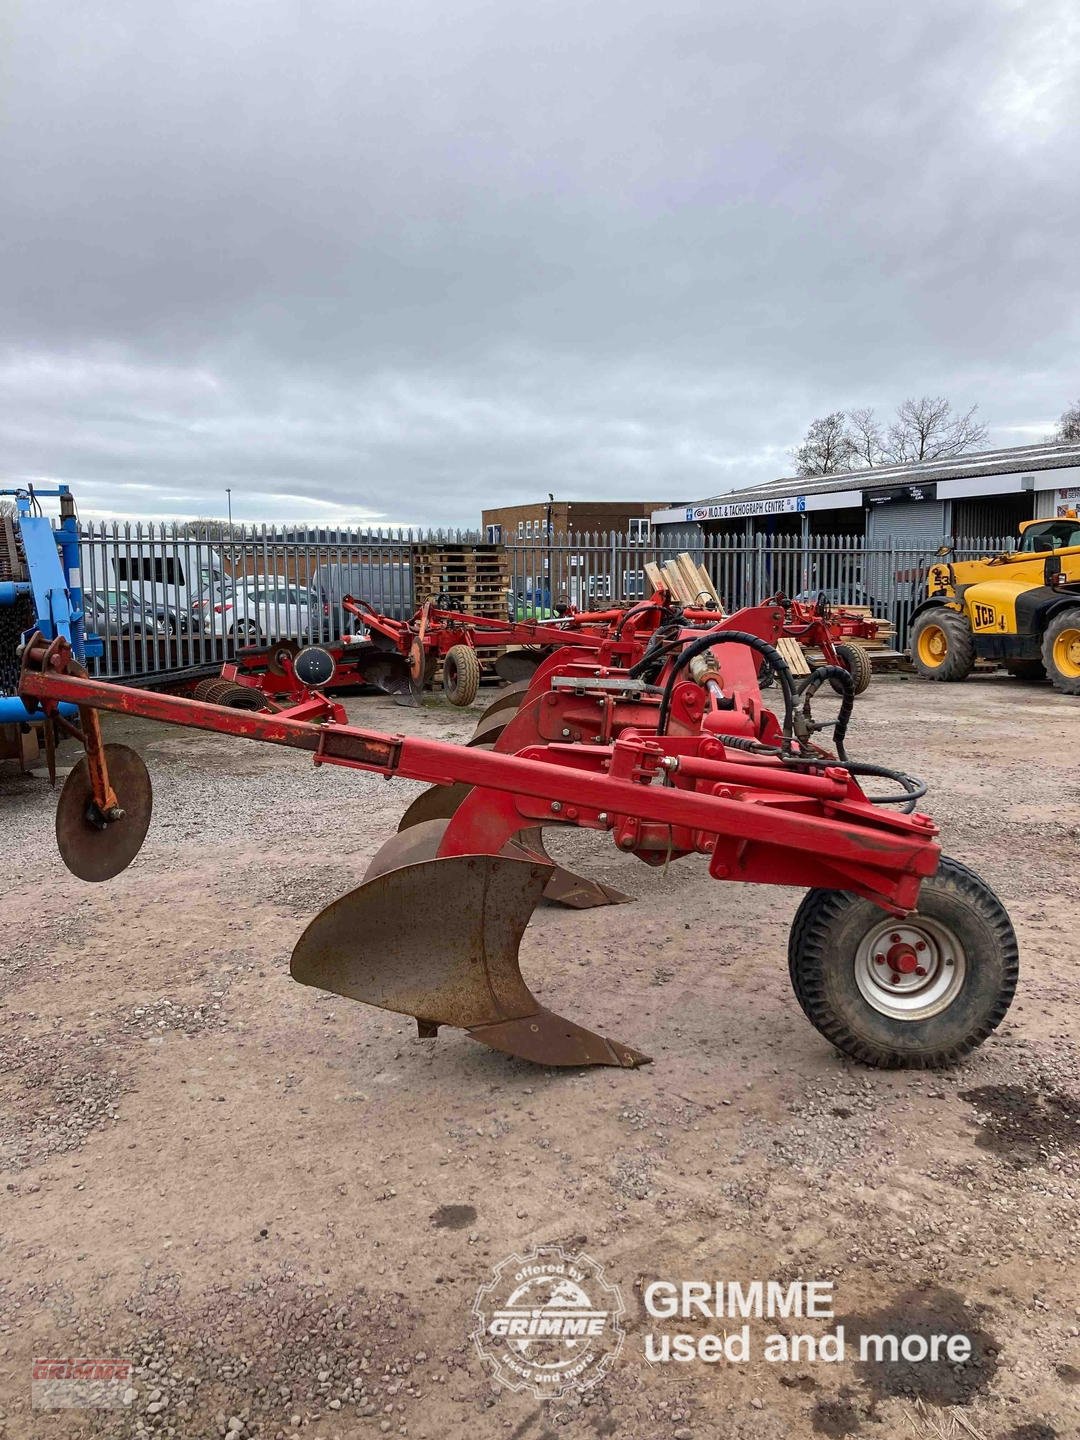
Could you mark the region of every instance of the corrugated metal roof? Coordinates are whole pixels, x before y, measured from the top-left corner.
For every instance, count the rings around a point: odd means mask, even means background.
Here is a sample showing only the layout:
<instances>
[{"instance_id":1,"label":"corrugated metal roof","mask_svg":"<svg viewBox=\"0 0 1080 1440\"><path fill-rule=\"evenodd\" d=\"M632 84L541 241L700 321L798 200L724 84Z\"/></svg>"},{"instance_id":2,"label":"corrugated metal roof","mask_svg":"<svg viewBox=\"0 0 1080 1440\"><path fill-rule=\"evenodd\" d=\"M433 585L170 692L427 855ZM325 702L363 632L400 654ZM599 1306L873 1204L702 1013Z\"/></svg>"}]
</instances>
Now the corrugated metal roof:
<instances>
[{"instance_id":1,"label":"corrugated metal roof","mask_svg":"<svg viewBox=\"0 0 1080 1440\"><path fill-rule=\"evenodd\" d=\"M1080 464L1080 442L1060 443L1056 442L972 453L949 459L879 467L856 471L841 472L820 476L783 478L733 490L686 503L696 505L722 504L735 500L783 498L789 496L827 493L909 483L940 481L971 476L1032 472Z\"/></svg>"}]
</instances>

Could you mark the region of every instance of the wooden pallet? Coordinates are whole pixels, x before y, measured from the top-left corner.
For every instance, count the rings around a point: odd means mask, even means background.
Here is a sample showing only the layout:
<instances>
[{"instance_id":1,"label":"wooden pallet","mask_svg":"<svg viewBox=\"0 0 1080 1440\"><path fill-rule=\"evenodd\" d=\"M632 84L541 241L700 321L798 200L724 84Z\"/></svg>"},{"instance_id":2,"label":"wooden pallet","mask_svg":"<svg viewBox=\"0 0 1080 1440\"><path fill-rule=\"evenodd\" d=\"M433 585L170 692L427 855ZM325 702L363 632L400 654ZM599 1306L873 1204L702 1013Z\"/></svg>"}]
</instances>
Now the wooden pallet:
<instances>
[{"instance_id":1,"label":"wooden pallet","mask_svg":"<svg viewBox=\"0 0 1080 1440\"><path fill-rule=\"evenodd\" d=\"M504 618L507 613L507 595L509 588L509 566L504 548L497 544L461 544L414 546L413 559L414 592L418 604L426 599L442 595L448 597L452 608L489 618Z\"/></svg>"},{"instance_id":2,"label":"wooden pallet","mask_svg":"<svg viewBox=\"0 0 1080 1440\"><path fill-rule=\"evenodd\" d=\"M688 553L682 552L662 566L647 561L643 568L654 591L663 588L681 605L693 608L711 608L715 606L721 615L726 613L722 602L705 567L697 564Z\"/></svg>"}]
</instances>

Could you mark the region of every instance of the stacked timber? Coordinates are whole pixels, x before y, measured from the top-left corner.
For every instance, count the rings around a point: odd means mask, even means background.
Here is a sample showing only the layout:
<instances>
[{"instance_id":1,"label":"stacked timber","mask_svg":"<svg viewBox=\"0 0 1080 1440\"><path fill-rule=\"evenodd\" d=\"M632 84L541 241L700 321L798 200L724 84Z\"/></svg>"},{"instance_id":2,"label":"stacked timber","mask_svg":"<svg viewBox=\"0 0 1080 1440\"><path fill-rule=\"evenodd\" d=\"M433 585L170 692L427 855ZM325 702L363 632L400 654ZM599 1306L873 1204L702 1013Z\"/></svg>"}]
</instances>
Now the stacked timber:
<instances>
[{"instance_id":1,"label":"stacked timber","mask_svg":"<svg viewBox=\"0 0 1080 1440\"><path fill-rule=\"evenodd\" d=\"M450 608L490 618L506 618L509 583L509 568L505 550L501 545L460 543L435 546L424 544L414 546L413 561L414 590L417 606L427 599L445 597Z\"/></svg>"},{"instance_id":2,"label":"stacked timber","mask_svg":"<svg viewBox=\"0 0 1080 1440\"><path fill-rule=\"evenodd\" d=\"M481 543L448 543L440 545L419 544L413 550L414 594L417 608L427 599L438 600L443 607L487 618L506 619L508 615L509 565L505 550L502 545ZM476 651L483 670L488 672L506 647L477 645ZM435 678L438 684L441 677L441 662Z\"/></svg>"},{"instance_id":3,"label":"stacked timber","mask_svg":"<svg viewBox=\"0 0 1080 1440\"><path fill-rule=\"evenodd\" d=\"M705 567L695 562L687 552L681 552L675 558L660 565L651 562L644 565L645 573L654 591L663 588L680 604L685 607L717 610L720 615L725 614L724 606Z\"/></svg>"}]
</instances>

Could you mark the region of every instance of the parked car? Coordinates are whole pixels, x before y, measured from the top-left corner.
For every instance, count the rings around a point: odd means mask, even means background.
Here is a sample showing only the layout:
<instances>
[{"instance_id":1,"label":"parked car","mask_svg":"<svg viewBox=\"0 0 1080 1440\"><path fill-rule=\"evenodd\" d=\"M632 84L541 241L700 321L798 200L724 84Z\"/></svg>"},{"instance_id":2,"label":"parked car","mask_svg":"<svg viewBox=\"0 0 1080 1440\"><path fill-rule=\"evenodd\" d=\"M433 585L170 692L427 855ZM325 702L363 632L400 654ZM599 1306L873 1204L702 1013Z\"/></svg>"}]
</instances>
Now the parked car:
<instances>
[{"instance_id":1,"label":"parked car","mask_svg":"<svg viewBox=\"0 0 1080 1440\"><path fill-rule=\"evenodd\" d=\"M349 565L334 563L318 567L311 581L312 591L333 634L356 633L357 625L355 618L342 612L340 601L346 595L368 602L375 610L396 619L409 619L415 612L415 603L412 569L410 564L401 562Z\"/></svg>"},{"instance_id":2,"label":"parked car","mask_svg":"<svg viewBox=\"0 0 1080 1440\"><path fill-rule=\"evenodd\" d=\"M85 598L85 621L87 628L104 637L145 635L156 637L165 633L164 627L154 614L145 608L131 602L129 597L116 591L110 591L103 595L90 595Z\"/></svg>"},{"instance_id":3,"label":"parked car","mask_svg":"<svg viewBox=\"0 0 1080 1440\"><path fill-rule=\"evenodd\" d=\"M188 628L195 633L205 631L211 633L214 627L208 622L213 616L215 606L219 606L223 601L232 599L234 588L232 581L226 578L205 586L196 599L191 602L187 616Z\"/></svg>"},{"instance_id":4,"label":"parked car","mask_svg":"<svg viewBox=\"0 0 1080 1440\"><path fill-rule=\"evenodd\" d=\"M216 550L205 551L197 558L188 557L182 550L164 542L118 546L104 546L84 563L94 575L101 575L109 593L128 595L132 602L153 613L160 608L162 624L167 624L167 614L177 617L190 613L192 598L215 584L220 588L223 578L221 563Z\"/></svg>"},{"instance_id":5,"label":"parked car","mask_svg":"<svg viewBox=\"0 0 1080 1440\"><path fill-rule=\"evenodd\" d=\"M273 577L253 577L218 597L216 601L203 609L202 626L207 630L248 643L286 639L305 641L318 635L317 598L311 592Z\"/></svg>"},{"instance_id":6,"label":"parked car","mask_svg":"<svg viewBox=\"0 0 1080 1440\"><path fill-rule=\"evenodd\" d=\"M162 629L170 635L185 634L192 628L192 622L191 613L176 605L166 604L155 604L143 608L152 612Z\"/></svg>"}]
</instances>

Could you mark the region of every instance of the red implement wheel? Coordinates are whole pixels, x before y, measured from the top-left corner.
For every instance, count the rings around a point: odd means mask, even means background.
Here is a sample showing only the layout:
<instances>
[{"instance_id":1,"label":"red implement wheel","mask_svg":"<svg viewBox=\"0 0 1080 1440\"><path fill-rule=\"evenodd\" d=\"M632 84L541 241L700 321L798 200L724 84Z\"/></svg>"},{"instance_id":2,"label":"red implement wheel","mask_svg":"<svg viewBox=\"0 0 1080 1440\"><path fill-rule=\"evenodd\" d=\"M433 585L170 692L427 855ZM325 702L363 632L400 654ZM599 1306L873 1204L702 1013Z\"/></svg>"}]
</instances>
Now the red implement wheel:
<instances>
[{"instance_id":1,"label":"red implement wheel","mask_svg":"<svg viewBox=\"0 0 1080 1440\"><path fill-rule=\"evenodd\" d=\"M471 646L458 644L450 648L443 660L443 687L447 698L452 705L463 707L470 705L477 695L481 672L478 656Z\"/></svg>"},{"instance_id":2,"label":"red implement wheel","mask_svg":"<svg viewBox=\"0 0 1080 1440\"><path fill-rule=\"evenodd\" d=\"M843 668L847 670L852 679L855 696L863 693L870 684L872 677L872 667L870 657L864 647L852 642L844 642L835 647L838 660ZM830 685L838 693L843 693L844 687L838 680L830 679Z\"/></svg>"},{"instance_id":3,"label":"red implement wheel","mask_svg":"<svg viewBox=\"0 0 1080 1440\"><path fill-rule=\"evenodd\" d=\"M868 1065L886 1068L933 1068L954 1062L983 1041L1002 1022L1012 1000L1018 977L1018 945L1008 916L994 890L961 863L943 857L935 875L922 881L917 909L903 918L891 917L869 901L843 891L811 889L796 914L789 941L789 969L795 995L811 1023L841 1052Z\"/></svg>"}]
</instances>

